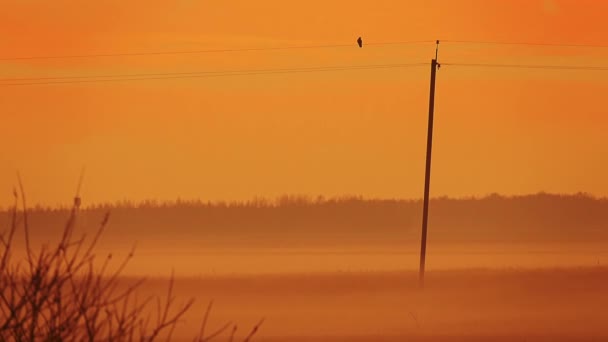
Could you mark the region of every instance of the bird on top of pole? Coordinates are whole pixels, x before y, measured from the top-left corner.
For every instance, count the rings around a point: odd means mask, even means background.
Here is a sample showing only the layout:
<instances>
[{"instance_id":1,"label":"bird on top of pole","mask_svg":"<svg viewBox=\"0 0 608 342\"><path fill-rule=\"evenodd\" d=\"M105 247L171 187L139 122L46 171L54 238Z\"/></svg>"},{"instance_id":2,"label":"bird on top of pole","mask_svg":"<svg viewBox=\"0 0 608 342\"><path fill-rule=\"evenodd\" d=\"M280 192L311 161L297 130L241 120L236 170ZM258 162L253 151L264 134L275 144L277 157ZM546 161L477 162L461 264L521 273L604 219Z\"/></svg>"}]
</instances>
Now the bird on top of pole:
<instances>
[{"instance_id":1,"label":"bird on top of pole","mask_svg":"<svg viewBox=\"0 0 608 342\"><path fill-rule=\"evenodd\" d=\"M358 45L361 49L362 48L363 42L361 37L360 36L357 40Z\"/></svg>"}]
</instances>

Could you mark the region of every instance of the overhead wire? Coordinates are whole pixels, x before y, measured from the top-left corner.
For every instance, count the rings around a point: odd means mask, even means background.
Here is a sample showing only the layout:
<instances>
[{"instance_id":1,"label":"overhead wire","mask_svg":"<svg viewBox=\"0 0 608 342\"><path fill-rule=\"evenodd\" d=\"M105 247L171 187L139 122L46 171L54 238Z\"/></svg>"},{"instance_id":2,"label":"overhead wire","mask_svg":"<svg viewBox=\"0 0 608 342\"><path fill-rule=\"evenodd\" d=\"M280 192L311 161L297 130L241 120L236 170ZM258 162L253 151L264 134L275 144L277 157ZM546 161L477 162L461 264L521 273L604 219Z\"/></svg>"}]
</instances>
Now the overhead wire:
<instances>
[{"instance_id":1,"label":"overhead wire","mask_svg":"<svg viewBox=\"0 0 608 342\"><path fill-rule=\"evenodd\" d=\"M154 80L189 78L198 78L240 76L337 71L375 69L398 68L426 65L428 63L409 63L407 64L389 64L309 67L297 68L254 69L236 70L204 71L153 73L137 73L98 75L80 75L12 78L6 78L0 79L0 86L18 86L29 85L108 82ZM333 48L346 47L352 48L354 44L330 44L326 45L309 45L227 49L176 51L165 51L130 53L93 54L53 56L39 56L4 58L0 58L0 61L34 59L86 58L101 57L130 56L191 54L254 51L262 51L300 49ZM571 65L527 64L466 63L449 63L440 63L445 66L492 68L511 68L534 69L597 71L608 71L608 66L575 66ZM489 41L459 40L442 40L441 43L470 44L523 45L538 46L608 48L608 45L562 44ZM436 41L401 41L370 43L365 45L379 46L384 45L432 44Z\"/></svg>"},{"instance_id":2,"label":"overhead wire","mask_svg":"<svg viewBox=\"0 0 608 342\"><path fill-rule=\"evenodd\" d=\"M608 45L596 44L572 44L552 43L530 42L520 42L498 41L486 41L464 40L441 40L441 43L468 44L493 45L511 45L526 46L549 47L558 47L581 48L608 48Z\"/></svg>"},{"instance_id":3,"label":"overhead wire","mask_svg":"<svg viewBox=\"0 0 608 342\"><path fill-rule=\"evenodd\" d=\"M262 75L268 75L298 73L321 72L344 71L359 70L382 69L390 69L425 66L429 63L400 63L398 64L358 65L344 66L327 66L295 68L257 69L242 70L183 72L167 73L135 74L104 75L88 76L41 77L35 78L0 79L0 86L19 86L32 85L55 84L84 83L129 81L197 78ZM1 83L9 81L14 83Z\"/></svg>"},{"instance_id":4,"label":"overhead wire","mask_svg":"<svg viewBox=\"0 0 608 342\"><path fill-rule=\"evenodd\" d=\"M608 71L608 66L584 66L562 65L556 65L524 64L504 64L482 63L441 63L442 66L453 66L470 67L503 68L511 68L534 69L563 70L571 70L594 71Z\"/></svg>"},{"instance_id":5,"label":"overhead wire","mask_svg":"<svg viewBox=\"0 0 608 342\"><path fill-rule=\"evenodd\" d=\"M94 58L113 57L143 56L164 55L195 54L218 53L243 52L268 51L279 50L308 49L341 48L349 48L354 46L354 44L321 44L317 45L294 45L280 46L258 47L193 50L166 51L128 52L64 55L32 56L0 57L0 61L50 59ZM590 48L608 48L608 45L596 44L572 44L552 43L530 42L489 41L465 40L440 40L441 43L464 44L501 45L521 45L549 47L567 47ZM409 45L424 44L435 44L436 40L414 40L412 41L365 42L365 46Z\"/></svg>"},{"instance_id":6,"label":"overhead wire","mask_svg":"<svg viewBox=\"0 0 608 342\"><path fill-rule=\"evenodd\" d=\"M353 48L356 44L327 44L325 45L275 46L267 47L236 48L218 49L196 50L168 51L131 52L122 52L94 54L66 55L36 56L4 57L0 57L0 61L33 60L56 59L98 58L109 57L149 56L158 55L202 54L214 53L248 52L282 50L305 49L345 48ZM402 45L430 44L434 41L424 41L403 41L381 42L375 42L365 43L366 46Z\"/></svg>"},{"instance_id":7,"label":"overhead wire","mask_svg":"<svg viewBox=\"0 0 608 342\"><path fill-rule=\"evenodd\" d=\"M356 65L344 66L327 66L292 68L258 69L250 69L215 71L205 71L158 73L123 74L80 76L67 76L0 79L0 86L20 86L54 84L88 83L134 81L153 80L163 80L178 79L241 76L268 75L299 73L363 70L388 69L427 66L429 63L400 63L395 64ZM442 62L441 66L496 68L509 68L532 69L585 71L608 71L608 66L582 66L560 65L522 64L464 63L458 63Z\"/></svg>"},{"instance_id":8,"label":"overhead wire","mask_svg":"<svg viewBox=\"0 0 608 342\"><path fill-rule=\"evenodd\" d=\"M338 66L326 66L310 67L288 68L258 69L246 69L211 71L172 72L166 73L150 73L128 74L98 75L59 76L53 77L42 77L20 78L4 78L0 79L0 82L5 81L21 81L44 80L78 79L85 78L107 78L130 77L159 76L191 75L202 74L216 74L237 73L260 72L298 71L317 71L320 69L332 69L330 70L346 68L358 69L365 68L375 68L398 67L414 65L422 65L426 63L400 63L396 64L384 64L362 65Z\"/></svg>"},{"instance_id":9,"label":"overhead wire","mask_svg":"<svg viewBox=\"0 0 608 342\"><path fill-rule=\"evenodd\" d=\"M279 46L217 49L195 50L167 51L127 52L89 54L65 55L33 56L0 57L0 61L59 59L94 58L113 57L145 56L162 55L196 54L217 53L244 52L305 49L344 48L353 47L354 44L323 44L319 45L297 45ZM488 41L464 40L440 40L441 43L466 44L499 45L521 45L549 47L567 47L590 48L608 48L608 45L596 44L571 44L551 43L529 42ZM414 41L365 42L366 46L406 45L427 44L434 44L435 40L418 40Z\"/></svg>"}]
</instances>

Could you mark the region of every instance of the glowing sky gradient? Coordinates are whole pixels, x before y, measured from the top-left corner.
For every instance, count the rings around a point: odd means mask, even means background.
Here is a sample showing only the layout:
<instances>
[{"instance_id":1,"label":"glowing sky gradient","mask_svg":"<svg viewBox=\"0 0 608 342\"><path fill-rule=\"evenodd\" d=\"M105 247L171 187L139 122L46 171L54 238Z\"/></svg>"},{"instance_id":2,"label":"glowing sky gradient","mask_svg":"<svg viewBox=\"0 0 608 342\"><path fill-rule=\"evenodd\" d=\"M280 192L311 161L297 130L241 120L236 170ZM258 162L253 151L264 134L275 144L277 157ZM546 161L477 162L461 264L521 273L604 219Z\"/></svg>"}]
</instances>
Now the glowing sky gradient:
<instances>
[{"instance_id":1,"label":"glowing sky gradient","mask_svg":"<svg viewBox=\"0 0 608 342\"><path fill-rule=\"evenodd\" d=\"M0 87L0 195L0 206L9 205L17 170L21 171L31 203L57 204L70 202L83 164L87 169L83 195L89 203L102 201L188 198L239 200L259 196L272 197L287 193L322 195L358 194L370 197L422 197L423 186L429 67L418 68L153 81ZM122 52L163 51L335 44L352 44L352 48L300 49L226 53L41 60L0 60L0 78L200 71L429 62L435 53L433 44L391 45L355 47L359 35L367 42L454 40L530 42L608 45L607 1L400 1L216 1L40 1L4 0L0 16L0 58ZM587 192L602 196L608 195L608 112L605 100L608 93L608 72L468 68L443 66L438 73L432 195L467 196L496 192L511 194L538 192ZM575 65L608 65L608 48L575 48L445 43L440 46L440 62Z\"/></svg>"}]
</instances>

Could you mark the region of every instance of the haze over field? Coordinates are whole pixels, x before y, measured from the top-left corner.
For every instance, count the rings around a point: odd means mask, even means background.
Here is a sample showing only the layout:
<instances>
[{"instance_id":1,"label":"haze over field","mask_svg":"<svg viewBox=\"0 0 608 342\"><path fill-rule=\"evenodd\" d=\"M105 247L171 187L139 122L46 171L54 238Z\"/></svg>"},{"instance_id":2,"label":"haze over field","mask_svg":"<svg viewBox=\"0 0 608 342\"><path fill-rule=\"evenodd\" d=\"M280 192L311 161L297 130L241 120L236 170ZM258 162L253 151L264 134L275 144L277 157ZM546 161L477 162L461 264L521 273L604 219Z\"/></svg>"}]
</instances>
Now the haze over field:
<instances>
[{"instance_id":1,"label":"haze over field","mask_svg":"<svg viewBox=\"0 0 608 342\"><path fill-rule=\"evenodd\" d=\"M608 268L586 268L588 269L484 270L435 271L429 273L425 292L418 291L416 272L386 272L342 273L187 278L180 279L176 284L184 296L193 295L206 296L215 300L216 310L211 321L215 326L227 320L237 320L243 329L257 321L262 314L267 319L261 335L255 341L338 342L396 342L400 341L431 342L494 342L533 341L550 342L579 341L603 341L607 339L605 307L608 303L608 295L605 290L608 285ZM182 333L189 337L198 327L198 322L206 304L204 300L197 304L184 323ZM166 281L152 280L147 291L161 290Z\"/></svg>"},{"instance_id":2,"label":"haze over field","mask_svg":"<svg viewBox=\"0 0 608 342\"><path fill-rule=\"evenodd\" d=\"M209 324L212 329L228 321L239 322L238 338L244 337L248 328L264 317L265 323L257 341L268 342L288 341L309 342L478 341L600 341L606 338L604 306L608 305L608 233L608 201L581 194L573 195L536 194L528 196L506 197L496 195L475 199L436 199L431 202L431 232L429 239L428 271L424 292L418 286L417 271L421 201L283 197L275 201L259 200L243 203L213 203L191 202L92 205L78 213L75 234L88 233L90 237L106 211L111 211L110 223L96 251L100 261L110 252L116 261L126 256L133 242L137 241L137 250L120 282L126 286L144 275L150 279L137 292L142 298L165 291L170 271L177 275L174 286L180 302L192 297L199 299L183 318L174 336L177 341L189 341L198 331L208 300L215 302ZM30 210L28 217L34 245L56 240L69 213L67 209L38 209ZM9 224L9 212L1 214L0 226Z\"/></svg>"},{"instance_id":3,"label":"haze over field","mask_svg":"<svg viewBox=\"0 0 608 342\"><path fill-rule=\"evenodd\" d=\"M360 198L327 199L286 196L273 201L260 199L255 201L228 203L179 202L165 203L145 202L140 204L94 205L81 211L77 224L80 232L91 234L107 211L111 212L110 225L99 244L104 251L124 254L136 243L138 256L128 270L140 274L166 275L173 266L181 275L281 273L353 271L392 271L417 268L420 236L421 201L389 200L368 200ZM433 269L472 268L597 266L608 262L608 200L594 198L583 194L573 195L538 194L527 196L507 197L496 195L475 199L434 199L431 204L429 247L429 267ZM37 209L30 212L29 218L35 242L49 242L57 238L69 213L67 209ZM5 225L10 216L5 214L0 221Z\"/></svg>"}]
</instances>

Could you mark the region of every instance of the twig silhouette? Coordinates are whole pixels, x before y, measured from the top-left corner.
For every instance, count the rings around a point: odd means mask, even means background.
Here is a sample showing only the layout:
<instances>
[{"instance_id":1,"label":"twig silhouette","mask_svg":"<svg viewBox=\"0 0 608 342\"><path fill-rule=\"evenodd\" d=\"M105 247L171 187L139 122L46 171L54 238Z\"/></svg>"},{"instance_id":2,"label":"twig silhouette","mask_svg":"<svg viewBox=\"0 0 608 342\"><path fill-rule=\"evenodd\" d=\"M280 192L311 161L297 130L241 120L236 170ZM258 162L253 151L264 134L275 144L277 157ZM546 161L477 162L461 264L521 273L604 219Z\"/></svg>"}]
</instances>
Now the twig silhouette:
<instances>
[{"instance_id":1,"label":"twig silhouette","mask_svg":"<svg viewBox=\"0 0 608 342\"><path fill-rule=\"evenodd\" d=\"M151 314L144 315L155 297L148 297L140 302L136 293L146 279L138 279L130 284L124 284L121 277L125 268L134 255L135 245L115 269L111 268L112 254L108 254L96 267L95 248L109 221L109 212L104 215L92 239L88 242L85 235L74 239L75 224L81 203L78 191L59 240L54 246L43 245L36 254L32 249L24 187L19 176L19 193L14 189L14 206L10 209L11 221L7 231L0 233L0 341L32 341L36 340L55 341L133 341L148 342L163 338L170 340L177 325L194 303L194 299L190 299L183 305L176 306L174 292L174 273L172 272L164 302L157 296L156 322L151 324ZM204 316L198 341L208 341L220 335L232 325L230 321L204 338L204 334L212 305L211 301ZM21 225L24 231L25 255L24 260L13 260L16 231ZM258 329L261 320L244 341L248 342ZM236 329L235 325L229 340L233 341ZM21 211L19 207L19 196L21 196Z\"/></svg>"}]
</instances>

